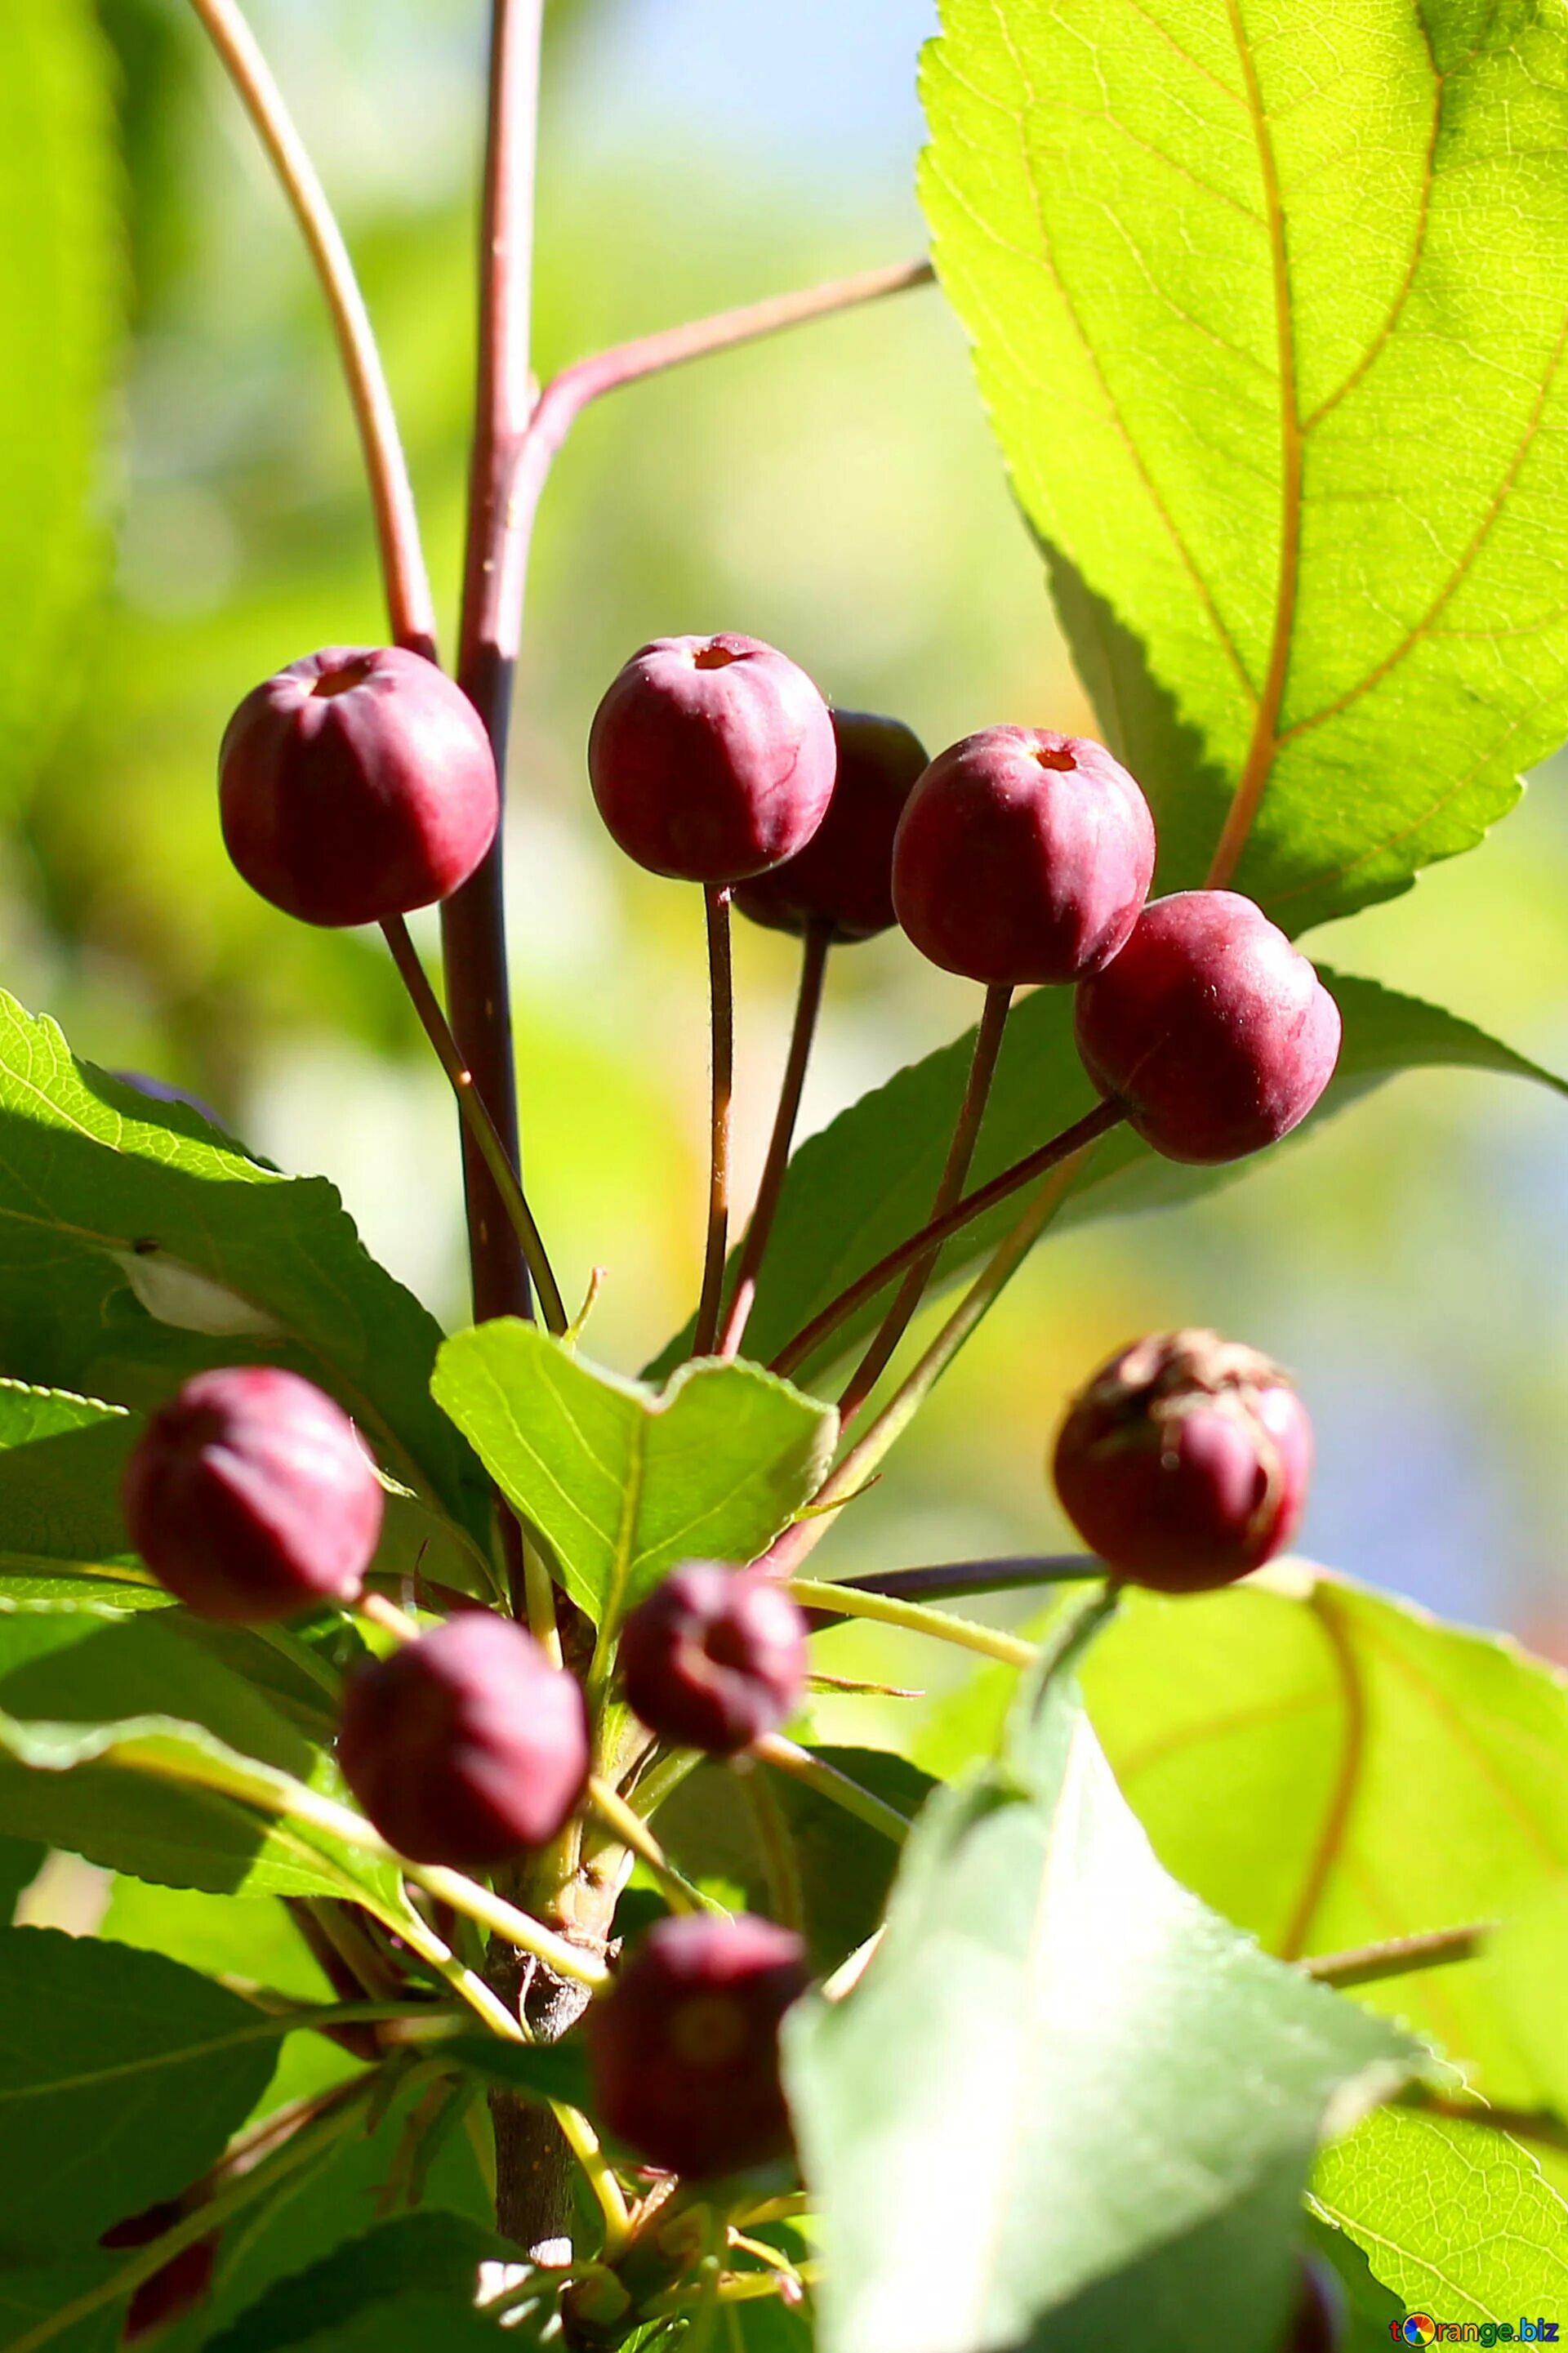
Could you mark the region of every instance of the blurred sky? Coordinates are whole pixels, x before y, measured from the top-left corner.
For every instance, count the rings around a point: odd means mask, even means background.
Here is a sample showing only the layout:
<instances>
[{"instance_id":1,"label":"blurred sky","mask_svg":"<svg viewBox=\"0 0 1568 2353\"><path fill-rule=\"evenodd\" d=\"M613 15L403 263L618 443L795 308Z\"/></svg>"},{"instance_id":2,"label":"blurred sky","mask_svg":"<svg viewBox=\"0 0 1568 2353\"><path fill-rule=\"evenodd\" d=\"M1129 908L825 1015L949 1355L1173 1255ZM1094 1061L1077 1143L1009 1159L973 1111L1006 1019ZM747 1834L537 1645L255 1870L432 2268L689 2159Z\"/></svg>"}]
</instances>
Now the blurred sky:
<instances>
[{"instance_id":1,"label":"blurred sky","mask_svg":"<svg viewBox=\"0 0 1568 2353\"><path fill-rule=\"evenodd\" d=\"M17 993L61 1018L79 1050L195 1085L280 1165L335 1176L374 1249L450 1320L462 1314L461 1237L449 1112L374 940L301 933L243 893L217 851L211 772L224 719L255 678L314 644L374 637L383 626L351 430L297 244L235 110L174 10L105 0L144 120L136 173L138 336L125 400L121 557L93 688L0 878ZM513 758L510 890L531 1186L568 1291L611 1267L588 1351L633 1368L689 1310L700 1230L706 1044L697 897L628 870L592 822L582 750L594 704L621 659L649 634L732 627L783 643L838 701L900 711L935 746L989 721L1086 723L951 320L930 291L628 391L588 417L560 466L541 522ZM1561 1530L1568 1503L1563 1212L1568 1103L1511 1082L1416 1076L1182 1215L1094 1228L1042 1248L933 1403L925 1430L822 1549L823 1564L880 1566L1064 1542L1041 1466L1064 1394L1134 1333L1173 1322L1215 1323L1296 1367L1319 1427L1321 1461L1304 1548L1460 1617L1507 1621L1568 1652ZM934 11L911 0L586 1L559 37L551 80L541 216L539 348L547 365L608 338L917 249L915 58ZM252 11L353 235L400 399L444 609L455 600L462 485L480 12L468 0L257 0ZM1439 1000L1568 1070L1568 845L1560 784L1546 780L1483 850L1438 871L1405 899L1315 936L1324 956ZM805 1109L808 1128L973 1018L973 996L889 939L842 955ZM787 1029L794 969L788 943L741 928L742 1170L756 1168Z\"/></svg>"}]
</instances>

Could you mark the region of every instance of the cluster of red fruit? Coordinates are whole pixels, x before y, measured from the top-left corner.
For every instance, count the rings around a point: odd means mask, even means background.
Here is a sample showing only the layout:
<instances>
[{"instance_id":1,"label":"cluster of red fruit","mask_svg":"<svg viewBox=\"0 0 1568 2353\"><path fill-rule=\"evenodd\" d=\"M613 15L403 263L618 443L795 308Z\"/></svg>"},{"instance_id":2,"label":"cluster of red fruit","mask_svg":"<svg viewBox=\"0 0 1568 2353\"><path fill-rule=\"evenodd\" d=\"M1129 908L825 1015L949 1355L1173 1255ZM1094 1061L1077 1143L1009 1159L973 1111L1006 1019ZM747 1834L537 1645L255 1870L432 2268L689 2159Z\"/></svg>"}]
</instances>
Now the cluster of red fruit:
<instances>
[{"instance_id":1,"label":"cluster of red fruit","mask_svg":"<svg viewBox=\"0 0 1568 2353\"><path fill-rule=\"evenodd\" d=\"M150 1423L128 1463L124 1502L130 1534L149 1567L193 1611L226 1623L258 1624L359 1598L381 1534L384 1489L353 1422L318 1388L286 1369L250 1366L197 1375ZM590 1774L590 1728L583 1689L513 1620L479 1606L453 1616L350 1678L342 1707L338 1755L349 1787L388 1843L413 1862L486 1871L551 1844L584 1803ZM777 2022L806 1982L800 1940L763 1920L705 1915L661 1923L646 1936L589 2024L600 2110L609 2126L652 2164L710 2175L762 2161L788 2145L776 2056ZM799 1702L805 1675L805 1621L782 1588L754 1573L694 1561L673 1572L623 1627L619 1662L626 1697L651 1731L668 1744L732 1756L779 1725Z\"/></svg>"},{"instance_id":2,"label":"cluster of red fruit","mask_svg":"<svg viewBox=\"0 0 1568 2353\"><path fill-rule=\"evenodd\" d=\"M588 762L599 811L620 847L651 871L726 892L757 923L854 941L900 924L933 962L991 987L1075 984L1077 1039L1089 1074L1156 1151L1181 1161L1223 1162L1289 1133L1316 1103L1338 1056L1339 1014L1310 965L1249 901L1226 892L1188 892L1150 903L1154 824L1139 786L1100 744L1046 732L994 727L931 761L900 722L829 709L804 670L757 640L723 636L664 640L645 648L619 672L595 717ZM485 857L499 818L499 788L488 739L466 698L436 667L407 652L333 649L293 665L248 696L229 725L220 761L224 836L239 871L269 900L312 923L382 922L450 894ZM333 1402L293 1373L253 1366L201 1374L151 1423L132 1461L125 1494L132 1535L152 1569L195 1611L246 1624L358 1599L379 1539L384 1490L358 1433ZM1115 1575L1178 1591L1228 1582L1279 1550L1299 1521L1310 1446L1306 1416L1277 1367L1206 1333L1142 1341L1100 1374L1072 1406L1057 1444L1057 1485L1080 1533ZM348 1784L387 1842L413 1862L487 1870L552 1843L588 1799L592 1734L583 1689L514 1621L478 1607L456 1615L356 1673L344 1696L339 1755ZM800 1940L762 1920L668 1919L645 1936L589 2021L597 2093L605 2122L652 2164L706 2175L759 2162L788 2146L776 2052L778 2020L805 1982ZM663 1742L733 1757L784 1722L805 1688L805 1621L784 1591L758 1571L698 1562L679 1567L622 1628L617 1665L626 1702Z\"/></svg>"}]
</instances>

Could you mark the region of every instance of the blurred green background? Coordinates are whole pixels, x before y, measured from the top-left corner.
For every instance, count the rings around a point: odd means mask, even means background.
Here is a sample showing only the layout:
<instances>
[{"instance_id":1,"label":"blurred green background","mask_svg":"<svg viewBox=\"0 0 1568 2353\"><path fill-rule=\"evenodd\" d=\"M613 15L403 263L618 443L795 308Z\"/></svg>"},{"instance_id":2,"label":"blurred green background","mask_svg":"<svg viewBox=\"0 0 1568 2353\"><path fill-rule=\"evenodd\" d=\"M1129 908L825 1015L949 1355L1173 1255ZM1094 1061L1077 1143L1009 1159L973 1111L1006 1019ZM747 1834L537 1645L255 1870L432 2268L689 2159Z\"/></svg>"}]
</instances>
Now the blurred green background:
<instances>
[{"instance_id":1,"label":"blurred green background","mask_svg":"<svg viewBox=\"0 0 1568 2353\"><path fill-rule=\"evenodd\" d=\"M179 0L100 0L121 90L129 340L104 437L105 569L45 757L29 759L0 852L0 977L89 1056L194 1088L262 1154L337 1180L371 1248L450 1323L466 1314L454 1122L376 936L305 931L251 897L226 866L216 825L215 748L232 705L265 672L321 643L378 639L384 628L353 436L302 249L235 102ZM985 427L956 325L928 290L628 390L589 415L560 464L541 517L512 758L509 884L529 1183L567 1291L608 1269L587 1351L633 1369L690 1311L701 1233L707 1048L699 895L631 870L596 829L583 752L594 703L625 655L651 634L735 628L781 643L836 700L901 714L935 747L990 721L1089 724ZM846 1515L818 1556L825 1573L1065 1543L1041 1464L1064 1392L1140 1329L1211 1322L1276 1354L1298 1371L1320 1431L1321 1468L1302 1547L1330 1564L1568 1656L1559 1532L1568 1503L1564 1219L1568 1107L1516 1083L1451 1074L1412 1077L1194 1210L1100 1227L1041 1249L868 1498ZM915 57L935 15L926 0L729 0L720 21L700 0L579 0L552 13L540 223L537 364L706 310L917 252ZM253 0L249 12L342 213L398 396L444 615L455 611L472 332L471 257L483 26L479 0ZM1332 961L1439 1000L1553 1066L1568 1068L1568 828L1551 776L1496 837L1398 902L1315 936ZM975 993L924 966L895 936L838 954L805 1128L973 1019ZM742 1184L760 1161L791 1011L793 946L740 925ZM930 1680L931 1661L846 1631L823 1663ZM0 313L0 374L29 365ZM834 1702L824 1730L867 1729L863 1710Z\"/></svg>"}]
</instances>

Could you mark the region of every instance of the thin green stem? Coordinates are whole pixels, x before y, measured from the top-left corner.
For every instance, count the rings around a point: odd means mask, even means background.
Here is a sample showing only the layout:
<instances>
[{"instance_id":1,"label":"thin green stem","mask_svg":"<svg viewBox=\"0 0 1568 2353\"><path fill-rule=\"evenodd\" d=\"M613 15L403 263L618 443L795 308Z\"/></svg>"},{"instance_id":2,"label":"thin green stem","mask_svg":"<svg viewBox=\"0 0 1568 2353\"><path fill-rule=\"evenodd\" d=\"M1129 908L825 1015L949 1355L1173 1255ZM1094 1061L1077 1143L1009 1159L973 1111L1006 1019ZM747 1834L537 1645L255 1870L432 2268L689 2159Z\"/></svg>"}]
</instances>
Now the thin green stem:
<instances>
[{"instance_id":1,"label":"thin green stem","mask_svg":"<svg viewBox=\"0 0 1568 2353\"><path fill-rule=\"evenodd\" d=\"M548 1329L558 1337L566 1332L568 1318L545 1247L502 1137L466 1062L428 979L401 914L384 919L381 926L405 987L450 1083L471 1139L482 1157L520 1244L539 1293Z\"/></svg>"},{"instance_id":2,"label":"thin green stem","mask_svg":"<svg viewBox=\"0 0 1568 2353\"><path fill-rule=\"evenodd\" d=\"M1020 1668L1031 1664L1037 1656L1037 1646L999 1630L974 1623L921 1605L827 1581L791 1577L785 1589L805 1610L830 1610L837 1616L863 1620L921 1634L1000 1662Z\"/></svg>"},{"instance_id":3,"label":"thin green stem","mask_svg":"<svg viewBox=\"0 0 1568 2353\"><path fill-rule=\"evenodd\" d=\"M590 1778L589 1797L605 1824L623 1844L640 1859L654 1876L672 1910L688 1913L708 1910L721 1912L725 1908L706 1897L670 1863L661 1845L641 1816L602 1778L596 1775Z\"/></svg>"},{"instance_id":4,"label":"thin green stem","mask_svg":"<svg viewBox=\"0 0 1568 2353\"><path fill-rule=\"evenodd\" d=\"M391 396L372 326L349 254L326 195L279 90L236 0L191 0L268 155L307 246L328 306L367 469L392 630L397 644L435 659L435 610L421 546L416 509Z\"/></svg>"},{"instance_id":5,"label":"thin green stem","mask_svg":"<svg viewBox=\"0 0 1568 2353\"><path fill-rule=\"evenodd\" d=\"M834 1508L861 1491L914 1418L937 1382L984 1319L1065 1199L1079 1170L1086 1147L1081 1146L1053 1170L920 1360L858 1440L841 1460L814 1500L813 1515L802 1517L784 1532L765 1556L769 1567L778 1574L792 1573L826 1533Z\"/></svg>"},{"instance_id":6,"label":"thin green stem","mask_svg":"<svg viewBox=\"0 0 1568 2353\"><path fill-rule=\"evenodd\" d=\"M733 994L731 931L731 893L727 887L709 886L704 892L708 949L711 1032L710 1142L709 1206L702 1282L695 1326L693 1356L700 1357L711 1355L716 1345L723 1285L729 1216L731 1122L733 1071Z\"/></svg>"},{"instance_id":7,"label":"thin green stem","mask_svg":"<svg viewBox=\"0 0 1568 2353\"><path fill-rule=\"evenodd\" d=\"M400 1647L416 1642L420 1638L421 1630L416 1620L382 1593L367 1590L362 1593L354 1606L354 1612L363 1620L388 1636Z\"/></svg>"},{"instance_id":8,"label":"thin green stem","mask_svg":"<svg viewBox=\"0 0 1568 2353\"><path fill-rule=\"evenodd\" d=\"M1065 1131L958 1201L950 1210L922 1226L838 1294L773 1357L770 1369L786 1376L806 1362L845 1322L916 1260L936 1249L1024 1187L1052 1172L1121 1123L1125 1115L1120 1105L1109 1097Z\"/></svg>"},{"instance_id":9,"label":"thin green stem","mask_svg":"<svg viewBox=\"0 0 1568 2353\"><path fill-rule=\"evenodd\" d=\"M741 1253L734 1289L719 1342L718 1354L729 1360L738 1355L756 1293L757 1283L782 1194L822 999L827 961L833 940L831 925L816 922L808 927L804 939L796 1008L774 1123L753 1209Z\"/></svg>"},{"instance_id":10,"label":"thin green stem","mask_svg":"<svg viewBox=\"0 0 1568 2353\"><path fill-rule=\"evenodd\" d=\"M932 1202L931 1218L940 1218L961 1198L973 1161L993 1082L1013 997L1011 986L994 986L987 989L966 1083L944 1167ZM925 1293L941 1253L935 1250L917 1259L909 1268L878 1330L841 1395L838 1407L841 1432L849 1428L893 1356Z\"/></svg>"},{"instance_id":11,"label":"thin green stem","mask_svg":"<svg viewBox=\"0 0 1568 2353\"><path fill-rule=\"evenodd\" d=\"M903 1843L912 1824L904 1815L823 1759L776 1733L759 1739L748 1753L751 1757L796 1778L896 1843Z\"/></svg>"}]
</instances>

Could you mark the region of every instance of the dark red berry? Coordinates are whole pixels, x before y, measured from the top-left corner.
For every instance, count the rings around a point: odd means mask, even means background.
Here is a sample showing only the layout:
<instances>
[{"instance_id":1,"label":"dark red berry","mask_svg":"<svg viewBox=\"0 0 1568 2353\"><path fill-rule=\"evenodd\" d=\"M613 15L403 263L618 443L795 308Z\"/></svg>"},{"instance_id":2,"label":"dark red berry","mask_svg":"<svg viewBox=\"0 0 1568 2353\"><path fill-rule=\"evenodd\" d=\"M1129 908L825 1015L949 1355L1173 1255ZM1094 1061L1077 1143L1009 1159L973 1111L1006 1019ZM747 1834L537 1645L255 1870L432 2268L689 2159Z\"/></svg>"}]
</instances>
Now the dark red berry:
<instances>
[{"instance_id":1,"label":"dark red berry","mask_svg":"<svg viewBox=\"0 0 1568 2353\"><path fill-rule=\"evenodd\" d=\"M925 750L912 732L894 718L835 709L831 714L837 747L836 779L826 816L803 851L736 889L735 905L759 924L800 934L818 923L836 943L863 940L890 927L897 921L892 899L892 844L901 812L926 764Z\"/></svg>"},{"instance_id":2,"label":"dark red berry","mask_svg":"<svg viewBox=\"0 0 1568 2353\"><path fill-rule=\"evenodd\" d=\"M242 1366L197 1374L153 1418L129 1459L123 1486L124 1513L132 1541L149 1567L178 1599L202 1616L241 1624L259 1624L326 1603L346 1604L356 1598L379 1538L384 1498L371 1459L348 1416L313 1384L278 1366Z\"/></svg>"},{"instance_id":3,"label":"dark red berry","mask_svg":"<svg viewBox=\"0 0 1568 2353\"><path fill-rule=\"evenodd\" d=\"M1079 987L1075 1029L1080 1056L1098 1088L1119 1103L1134 1130L1159 1153L1175 1161L1215 1165L1248 1155L1289 1134L1311 1111L1333 1073L1341 1046L1341 1013L1310 962L1251 901L1230 892L1194 891L1157 901L1145 909L1126 945L1109 966Z\"/></svg>"},{"instance_id":4,"label":"dark red berry","mask_svg":"<svg viewBox=\"0 0 1568 2353\"><path fill-rule=\"evenodd\" d=\"M1100 969L1124 944L1146 899L1155 862L1155 831L1147 802L1134 781L1100 744L1047 731L997 726L964 739L933 760L908 801L895 840L892 890L899 920L918 950L941 967L986 984L1064 984Z\"/></svg>"},{"instance_id":5,"label":"dark red berry","mask_svg":"<svg viewBox=\"0 0 1568 2353\"><path fill-rule=\"evenodd\" d=\"M1259 1353L1207 1331L1189 1330L1142 1339L1108 1363L1073 1401L1056 1443L1053 1475L1062 1505L1084 1541L1116 1576L1170 1593L1193 1592L1228 1584L1272 1557L1294 1537L1302 1515L1311 1460L1311 1430L1306 1409L1281 1368Z\"/></svg>"},{"instance_id":6,"label":"dark red berry","mask_svg":"<svg viewBox=\"0 0 1568 2353\"><path fill-rule=\"evenodd\" d=\"M780 1725L799 1702L806 1672L805 1620L779 1583L765 1576L706 1561L692 1561L677 1567L626 1620L620 1637L619 1663L626 1699L646 1725L668 1742L721 1755L735 1754Z\"/></svg>"},{"instance_id":7,"label":"dark red berry","mask_svg":"<svg viewBox=\"0 0 1568 2353\"><path fill-rule=\"evenodd\" d=\"M391 1845L412 1861L486 1869L550 1842L563 1830L584 1793L590 1765L589 1725L582 1688L573 1677L551 1664L541 1646L515 1622L484 1610L465 1611L353 1676L345 1694L339 1744L341 1767L365 1813Z\"/></svg>"},{"instance_id":8,"label":"dark red berry","mask_svg":"<svg viewBox=\"0 0 1568 2353\"><path fill-rule=\"evenodd\" d=\"M610 2131L655 2168L709 2178L745 2169L787 2154L792 2136L778 2063L778 2031L783 2016L808 1981L802 1941L794 1934L752 1915L691 1915L660 1921L637 1943L608 1997L594 2004L588 2017L588 2044L598 2111Z\"/></svg>"},{"instance_id":9,"label":"dark red berry","mask_svg":"<svg viewBox=\"0 0 1568 2353\"><path fill-rule=\"evenodd\" d=\"M1300 2280L1299 2300L1289 2331L1281 2345L1280 2353L1337 2353L1344 2341L1346 2323L1345 2297L1340 2280L1326 2264L1303 2257L1300 2265Z\"/></svg>"},{"instance_id":10,"label":"dark red berry","mask_svg":"<svg viewBox=\"0 0 1568 2353\"><path fill-rule=\"evenodd\" d=\"M826 703L807 675L781 653L746 636L668 638L645 646L620 670L598 707L590 733L588 761L595 798L612 838L631 859L658 874L717 886L734 883L791 859L811 840L827 808L837 765L833 730Z\"/></svg>"},{"instance_id":11,"label":"dark red berry","mask_svg":"<svg viewBox=\"0 0 1568 2353\"><path fill-rule=\"evenodd\" d=\"M210 2290L220 2237L215 2232L184 2247L133 2290L120 2340L126 2345L139 2343L171 2326L204 2303ZM102 2234L100 2244L107 2250L133 2250L149 2244L180 2221L184 2212L178 2201L166 2201L116 2224Z\"/></svg>"},{"instance_id":12,"label":"dark red berry","mask_svg":"<svg viewBox=\"0 0 1568 2353\"><path fill-rule=\"evenodd\" d=\"M499 819L500 799L494 758L482 723L466 694L434 664L406 650L331 648L298 660L251 691L230 720L220 752L220 811L225 844L239 873L265 898L302 921L329 927L369 923L445 899L470 876L489 849Z\"/></svg>"}]
</instances>

